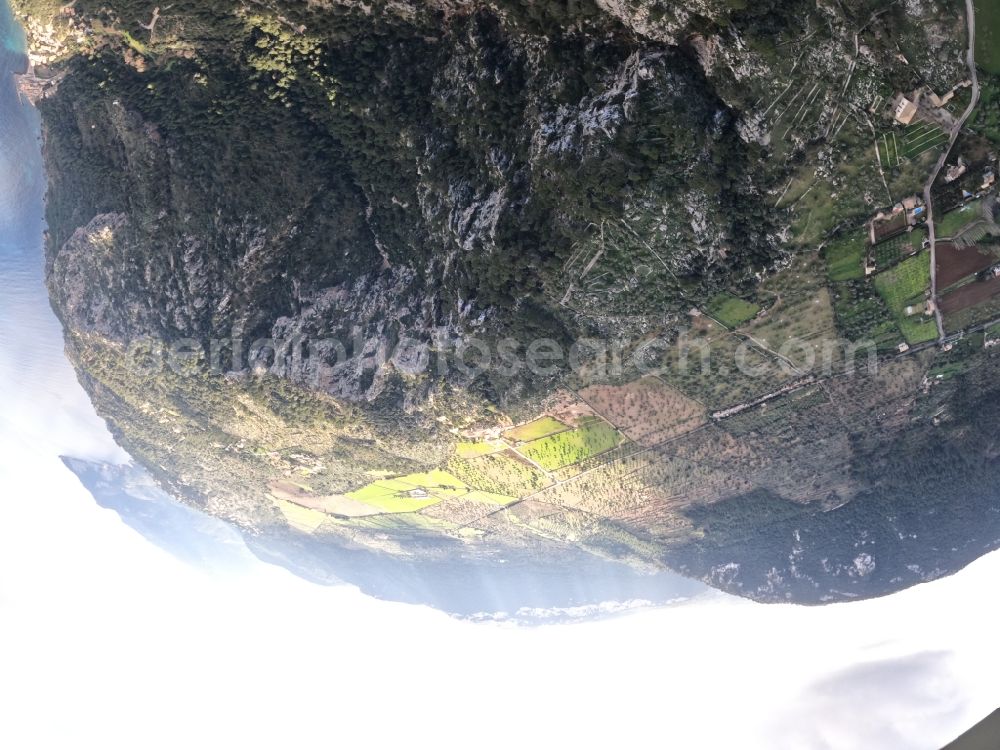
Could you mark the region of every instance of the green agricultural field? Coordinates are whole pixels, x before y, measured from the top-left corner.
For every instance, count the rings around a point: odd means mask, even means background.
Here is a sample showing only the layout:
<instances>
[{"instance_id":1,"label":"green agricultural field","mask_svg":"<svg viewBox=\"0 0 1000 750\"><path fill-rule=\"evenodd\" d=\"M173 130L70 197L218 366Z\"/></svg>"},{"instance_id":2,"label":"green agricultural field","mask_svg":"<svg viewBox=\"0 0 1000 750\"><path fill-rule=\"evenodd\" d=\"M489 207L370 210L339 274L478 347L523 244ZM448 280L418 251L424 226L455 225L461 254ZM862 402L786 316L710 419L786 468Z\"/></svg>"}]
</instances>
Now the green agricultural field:
<instances>
[{"instance_id":1,"label":"green agricultural field","mask_svg":"<svg viewBox=\"0 0 1000 750\"><path fill-rule=\"evenodd\" d=\"M612 449L618 445L622 438L621 434L606 422L598 418L592 418L582 423L581 427L537 440L522 446L517 450L523 455L548 470L554 470L577 463L590 457Z\"/></svg>"},{"instance_id":2,"label":"green agricultural field","mask_svg":"<svg viewBox=\"0 0 1000 750\"><path fill-rule=\"evenodd\" d=\"M469 492L469 486L450 473L440 470L432 470L391 479L379 480L353 492L345 493L348 498L361 502L389 513L413 512L435 504L446 498L463 496Z\"/></svg>"},{"instance_id":3,"label":"green agricultural field","mask_svg":"<svg viewBox=\"0 0 1000 750\"><path fill-rule=\"evenodd\" d=\"M827 264L828 276L831 281L845 281L864 277L864 259L867 249L867 241L868 237L866 229L860 229L839 237L828 245L823 252Z\"/></svg>"},{"instance_id":4,"label":"green agricultural field","mask_svg":"<svg viewBox=\"0 0 1000 750\"><path fill-rule=\"evenodd\" d=\"M707 313L729 328L735 328L753 318L760 310L760 306L750 302L745 301L727 293L720 293L710 301L706 309Z\"/></svg>"},{"instance_id":5,"label":"green agricultural field","mask_svg":"<svg viewBox=\"0 0 1000 750\"><path fill-rule=\"evenodd\" d=\"M456 453L459 458L473 458L498 452L506 449L506 445L499 441L477 441L473 442L461 442L456 445Z\"/></svg>"},{"instance_id":6,"label":"green agricultural field","mask_svg":"<svg viewBox=\"0 0 1000 750\"><path fill-rule=\"evenodd\" d=\"M933 341L938 338L938 332L936 322L932 319L927 319L920 316L915 316L898 321L898 325L908 343L912 345Z\"/></svg>"},{"instance_id":7,"label":"green agricultural field","mask_svg":"<svg viewBox=\"0 0 1000 750\"><path fill-rule=\"evenodd\" d=\"M904 261L895 267L879 274L875 278L876 288L894 314L902 313L908 305L923 302L925 293L930 284L929 252L921 252L920 254Z\"/></svg>"},{"instance_id":8,"label":"green agricultural field","mask_svg":"<svg viewBox=\"0 0 1000 750\"><path fill-rule=\"evenodd\" d=\"M903 132L902 157L906 159L913 159L931 149L939 147L948 142L948 136L939 126L929 123L917 122L905 127Z\"/></svg>"},{"instance_id":9,"label":"green agricultural field","mask_svg":"<svg viewBox=\"0 0 1000 750\"><path fill-rule=\"evenodd\" d=\"M917 228L910 232L897 236L876 245L873 249L876 268L881 271L893 265L906 256L921 249L925 233L923 228Z\"/></svg>"},{"instance_id":10,"label":"green agricultural field","mask_svg":"<svg viewBox=\"0 0 1000 750\"><path fill-rule=\"evenodd\" d=\"M900 338L900 332L892 316L885 303L875 290L870 279L832 284L833 301L838 330L842 336L852 341L873 340L879 349L887 351L895 348Z\"/></svg>"},{"instance_id":11,"label":"green agricultural field","mask_svg":"<svg viewBox=\"0 0 1000 750\"><path fill-rule=\"evenodd\" d=\"M498 495L520 497L536 492L552 483L551 479L511 450L464 460L455 457L448 463L448 470L466 484L478 490Z\"/></svg>"},{"instance_id":12,"label":"green agricultural field","mask_svg":"<svg viewBox=\"0 0 1000 750\"><path fill-rule=\"evenodd\" d=\"M897 140L894 133L890 132L884 134L875 140L878 153L878 158L883 168L895 167L900 162L900 157Z\"/></svg>"},{"instance_id":13,"label":"green agricultural field","mask_svg":"<svg viewBox=\"0 0 1000 750\"><path fill-rule=\"evenodd\" d=\"M909 306L923 308L930 283L930 264L928 251L907 259L892 268L877 275L874 281L876 289L885 302L908 343L915 344L932 340L938 336L935 322L926 320L921 313L908 316L905 309Z\"/></svg>"},{"instance_id":14,"label":"green agricultural field","mask_svg":"<svg viewBox=\"0 0 1000 750\"><path fill-rule=\"evenodd\" d=\"M985 70L993 74L1000 74L1000 6L993 0L975 0L976 24L976 63Z\"/></svg>"},{"instance_id":15,"label":"green agricultural field","mask_svg":"<svg viewBox=\"0 0 1000 750\"><path fill-rule=\"evenodd\" d=\"M569 429L567 425L551 417L542 417L531 422L517 427L505 432L504 437L519 442L527 442L548 436Z\"/></svg>"},{"instance_id":16,"label":"green agricultural field","mask_svg":"<svg viewBox=\"0 0 1000 750\"><path fill-rule=\"evenodd\" d=\"M967 224L980 217L979 205L981 201L975 201L971 203L949 212L936 221L936 235L940 238L949 238L959 234L962 228Z\"/></svg>"}]
</instances>

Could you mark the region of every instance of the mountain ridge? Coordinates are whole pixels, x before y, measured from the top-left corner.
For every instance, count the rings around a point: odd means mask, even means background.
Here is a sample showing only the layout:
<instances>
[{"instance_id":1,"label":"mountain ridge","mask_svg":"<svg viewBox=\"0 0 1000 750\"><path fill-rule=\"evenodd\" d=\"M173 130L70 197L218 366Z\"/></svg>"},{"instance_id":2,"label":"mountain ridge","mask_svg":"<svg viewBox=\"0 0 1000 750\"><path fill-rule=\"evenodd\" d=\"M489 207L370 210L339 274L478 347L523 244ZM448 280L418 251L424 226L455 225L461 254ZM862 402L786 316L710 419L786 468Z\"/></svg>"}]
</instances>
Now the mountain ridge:
<instances>
[{"instance_id":1,"label":"mountain ridge","mask_svg":"<svg viewBox=\"0 0 1000 750\"><path fill-rule=\"evenodd\" d=\"M424 560L490 563L516 555L555 567L576 565L580 553L649 570L673 569L751 599L819 604L885 593L951 572L1000 542L992 488L997 469L990 431L996 362L985 331L963 325L949 348L931 348L911 315L922 289L909 287L920 253L869 279L864 251L836 277L832 252L845 252L861 221L919 178L920 155L899 164L867 164L886 92L924 86L943 92L962 72L960 31L942 1L880 11L869 3L698 3L482 3L176 4L165 10L144 2L52 4L49 0L16 0L31 41L33 64L59 76L41 98L49 188L48 284L79 377L118 441L174 495L255 535L301 535L302 542ZM879 365L873 374L849 361L859 340Z\"/></svg>"}]
</instances>

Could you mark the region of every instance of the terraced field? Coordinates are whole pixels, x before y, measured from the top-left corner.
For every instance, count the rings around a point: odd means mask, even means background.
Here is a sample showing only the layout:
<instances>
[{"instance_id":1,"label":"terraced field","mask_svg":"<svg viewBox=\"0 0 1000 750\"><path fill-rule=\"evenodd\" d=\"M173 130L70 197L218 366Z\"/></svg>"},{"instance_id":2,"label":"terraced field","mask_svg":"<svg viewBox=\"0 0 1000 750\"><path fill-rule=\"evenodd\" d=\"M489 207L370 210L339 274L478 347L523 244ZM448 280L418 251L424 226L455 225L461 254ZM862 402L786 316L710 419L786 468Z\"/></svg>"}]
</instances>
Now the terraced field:
<instances>
[{"instance_id":1,"label":"terraced field","mask_svg":"<svg viewBox=\"0 0 1000 750\"><path fill-rule=\"evenodd\" d=\"M948 136L941 128L934 124L925 122L916 122L905 127L901 132L893 131L884 134L877 140L878 156L883 167L897 167L905 162L916 158L928 151L943 146L948 140Z\"/></svg>"}]
</instances>

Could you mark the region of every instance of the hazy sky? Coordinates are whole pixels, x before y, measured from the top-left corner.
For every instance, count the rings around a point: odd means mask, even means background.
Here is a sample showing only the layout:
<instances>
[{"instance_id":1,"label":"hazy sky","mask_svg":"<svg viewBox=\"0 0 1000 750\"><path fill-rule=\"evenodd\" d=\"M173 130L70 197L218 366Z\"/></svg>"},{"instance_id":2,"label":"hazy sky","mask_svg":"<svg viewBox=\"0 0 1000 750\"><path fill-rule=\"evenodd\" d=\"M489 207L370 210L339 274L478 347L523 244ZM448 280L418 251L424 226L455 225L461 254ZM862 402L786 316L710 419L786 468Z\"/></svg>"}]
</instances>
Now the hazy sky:
<instances>
[{"instance_id":1,"label":"hazy sky","mask_svg":"<svg viewBox=\"0 0 1000 750\"><path fill-rule=\"evenodd\" d=\"M550 747L933 748L1000 704L995 596L1000 557L992 554L954 577L879 600L820 608L758 605L716 594L679 607L641 612L601 622L531 629L460 622L425 608L374 601L349 588L321 588L254 560L236 574L196 571L155 548L95 504L70 473L38 448L4 435L0 443L0 471L5 487L0 546L0 748L388 747L432 734L435 747Z\"/></svg>"},{"instance_id":2,"label":"hazy sky","mask_svg":"<svg viewBox=\"0 0 1000 750\"><path fill-rule=\"evenodd\" d=\"M238 570L195 570L148 543L109 511L101 509L57 458L61 454L104 460L125 460L94 414L62 355L59 332L41 291L37 220L24 221L25 209L39 213L34 156L25 153L25 122L7 111L0 157L0 460L0 748L39 748L614 747L743 748L936 748L1000 704L996 594L1000 555L989 555L956 576L879 600L813 609L759 605L715 593L673 608L641 611L606 621L531 629L461 622L425 608L374 601L351 588L321 588L251 558Z\"/></svg>"}]
</instances>

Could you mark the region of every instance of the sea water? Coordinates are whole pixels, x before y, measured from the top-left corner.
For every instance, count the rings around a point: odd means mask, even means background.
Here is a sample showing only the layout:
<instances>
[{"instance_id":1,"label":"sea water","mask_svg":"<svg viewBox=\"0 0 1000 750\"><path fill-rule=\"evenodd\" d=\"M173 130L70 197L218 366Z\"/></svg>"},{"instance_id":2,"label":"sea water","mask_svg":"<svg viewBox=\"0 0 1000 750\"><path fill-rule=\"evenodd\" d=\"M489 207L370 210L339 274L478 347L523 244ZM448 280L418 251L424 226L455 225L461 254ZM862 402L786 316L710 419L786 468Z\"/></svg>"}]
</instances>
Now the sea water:
<instances>
[{"instance_id":1,"label":"sea water","mask_svg":"<svg viewBox=\"0 0 1000 750\"><path fill-rule=\"evenodd\" d=\"M64 354L62 330L50 307L44 281L43 235L44 227L44 182L40 142L39 114L19 97L11 72L23 69L24 41L5 1L0 3L0 185L0 408L0 429L42 440L57 451L113 460L126 460L126 456L114 443L103 422L96 415Z\"/></svg>"}]
</instances>

